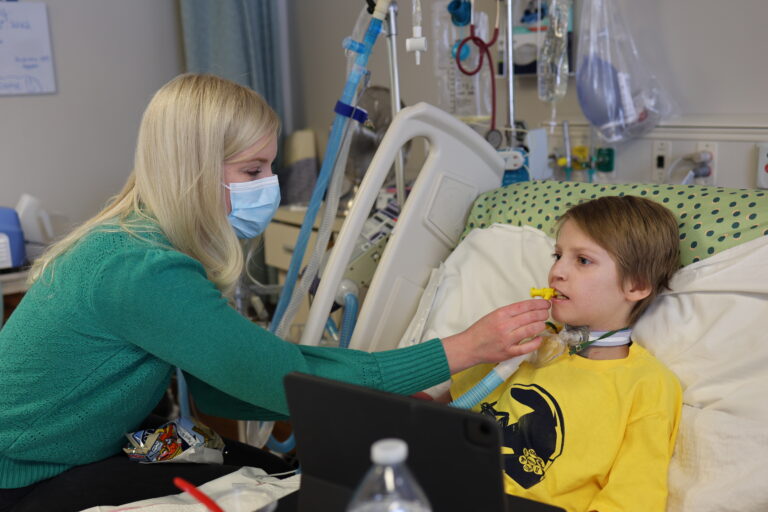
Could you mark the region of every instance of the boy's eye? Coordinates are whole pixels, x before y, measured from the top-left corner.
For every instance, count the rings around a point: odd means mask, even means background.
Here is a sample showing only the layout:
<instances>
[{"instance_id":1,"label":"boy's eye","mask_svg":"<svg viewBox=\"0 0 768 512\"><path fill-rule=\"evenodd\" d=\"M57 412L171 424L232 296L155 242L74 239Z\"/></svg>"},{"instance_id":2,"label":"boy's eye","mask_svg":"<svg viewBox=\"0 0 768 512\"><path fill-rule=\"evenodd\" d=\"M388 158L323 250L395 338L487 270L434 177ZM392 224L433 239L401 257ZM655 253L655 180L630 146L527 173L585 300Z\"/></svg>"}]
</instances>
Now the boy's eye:
<instances>
[{"instance_id":1,"label":"boy's eye","mask_svg":"<svg viewBox=\"0 0 768 512\"><path fill-rule=\"evenodd\" d=\"M561 255L557 253L553 253L552 256L555 261L559 260L561 257Z\"/></svg>"},{"instance_id":2,"label":"boy's eye","mask_svg":"<svg viewBox=\"0 0 768 512\"><path fill-rule=\"evenodd\" d=\"M588 258L582 257L578 257L578 262L583 265L587 265L591 263L591 262Z\"/></svg>"}]
</instances>

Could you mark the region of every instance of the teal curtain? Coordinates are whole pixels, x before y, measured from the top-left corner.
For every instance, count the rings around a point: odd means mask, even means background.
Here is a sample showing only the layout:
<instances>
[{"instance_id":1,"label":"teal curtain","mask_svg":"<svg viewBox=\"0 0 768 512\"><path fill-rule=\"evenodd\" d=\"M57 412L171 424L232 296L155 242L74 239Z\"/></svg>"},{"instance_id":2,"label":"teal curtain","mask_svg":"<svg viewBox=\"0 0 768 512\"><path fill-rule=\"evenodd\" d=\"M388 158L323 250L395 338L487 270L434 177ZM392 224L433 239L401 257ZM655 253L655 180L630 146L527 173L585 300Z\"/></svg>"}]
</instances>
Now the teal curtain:
<instances>
[{"instance_id":1,"label":"teal curtain","mask_svg":"<svg viewBox=\"0 0 768 512\"><path fill-rule=\"evenodd\" d=\"M289 63L286 39L279 36L287 32L287 6L279 3L286 0L180 0L180 11L187 72L214 74L251 88L262 95L280 117L283 127L281 138L292 129L290 102L284 91L289 84L283 84L282 79ZM263 243L259 239L247 241L245 249L246 254L251 243L257 246L248 264L251 274L263 283L273 282L277 279L270 275L264 262ZM280 170L282 157L280 151L273 167Z\"/></svg>"},{"instance_id":2,"label":"teal curtain","mask_svg":"<svg viewBox=\"0 0 768 512\"><path fill-rule=\"evenodd\" d=\"M281 23L278 2L285 0L180 0L181 19L187 71L198 73L211 73L252 88L261 94L285 122L285 101L282 84L282 66L288 65L280 58L279 37Z\"/></svg>"}]
</instances>

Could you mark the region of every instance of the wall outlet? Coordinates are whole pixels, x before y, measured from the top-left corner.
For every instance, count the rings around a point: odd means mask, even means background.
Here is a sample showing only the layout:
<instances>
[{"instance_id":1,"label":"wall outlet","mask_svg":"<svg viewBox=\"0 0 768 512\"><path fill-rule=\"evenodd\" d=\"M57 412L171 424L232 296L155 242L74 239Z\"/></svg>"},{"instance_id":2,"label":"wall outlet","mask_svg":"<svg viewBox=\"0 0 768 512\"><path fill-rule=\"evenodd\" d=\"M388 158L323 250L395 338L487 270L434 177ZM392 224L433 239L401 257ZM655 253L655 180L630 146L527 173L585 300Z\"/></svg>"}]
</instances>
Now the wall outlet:
<instances>
[{"instance_id":1,"label":"wall outlet","mask_svg":"<svg viewBox=\"0 0 768 512\"><path fill-rule=\"evenodd\" d=\"M651 178L654 183L665 183L667 170L670 164L671 144L667 141L654 141L652 148L651 171Z\"/></svg>"},{"instance_id":2,"label":"wall outlet","mask_svg":"<svg viewBox=\"0 0 768 512\"><path fill-rule=\"evenodd\" d=\"M767 189L768 187L768 143L760 143L756 144L757 154L757 168L756 183L758 188Z\"/></svg>"},{"instance_id":3,"label":"wall outlet","mask_svg":"<svg viewBox=\"0 0 768 512\"><path fill-rule=\"evenodd\" d=\"M696 152L705 151L711 153L712 157L709 166L711 170L709 177L696 178L695 184L703 185L714 185L715 181L717 165L717 143L709 141L699 141L696 145Z\"/></svg>"}]
</instances>

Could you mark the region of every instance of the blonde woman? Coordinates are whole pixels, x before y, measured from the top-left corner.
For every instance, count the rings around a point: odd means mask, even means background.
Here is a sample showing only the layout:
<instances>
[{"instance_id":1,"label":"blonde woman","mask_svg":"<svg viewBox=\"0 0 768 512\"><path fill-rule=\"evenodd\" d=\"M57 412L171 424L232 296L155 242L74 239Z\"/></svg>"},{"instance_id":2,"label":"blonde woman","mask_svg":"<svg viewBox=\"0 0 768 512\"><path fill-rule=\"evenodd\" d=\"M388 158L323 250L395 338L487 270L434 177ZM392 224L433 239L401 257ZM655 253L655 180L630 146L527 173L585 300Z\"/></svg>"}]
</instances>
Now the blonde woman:
<instances>
[{"instance_id":1,"label":"blonde woman","mask_svg":"<svg viewBox=\"0 0 768 512\"><path fill-rule=\"evenodd\" d=\"M373 354L351 350L300 346L283 341L235 312L227 298L244 265L238 238L254 237L262 232L279 204L279 187L270 167L277 153L278 116L254 91L214 76L186 74L175 78L158 91L145 111L139 131L134 168L124 188L106 208L55 245L32 266L30 289L0 335L0 510L78 510L94 505L115 504L177 492L169 477L182 475L199 484L248 464L275 471L286 467L282 460L251 447L228 441L224 465L138 465L123 456L124 433L136 430L163 396L175 366L183 369L196 404L204 412L229 418L271 420L288 416L282 381L287 372L299 371L405 394L425 389L474 364L499 361L537 348L539 340L519 346L520 341L544 330L548 301L526 301L499 309L458 335L408 348Z\"/></svg>"}]
</instances>

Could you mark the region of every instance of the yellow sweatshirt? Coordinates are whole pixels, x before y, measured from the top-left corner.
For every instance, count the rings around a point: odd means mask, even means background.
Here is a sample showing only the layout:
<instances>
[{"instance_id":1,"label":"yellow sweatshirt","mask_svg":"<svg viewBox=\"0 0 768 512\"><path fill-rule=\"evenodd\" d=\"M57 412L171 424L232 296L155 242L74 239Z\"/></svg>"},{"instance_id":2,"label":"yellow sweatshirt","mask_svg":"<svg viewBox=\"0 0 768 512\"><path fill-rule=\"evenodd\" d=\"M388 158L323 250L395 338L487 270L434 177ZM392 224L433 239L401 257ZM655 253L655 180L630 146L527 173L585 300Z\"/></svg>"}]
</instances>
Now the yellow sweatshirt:
<instances>
[{"instance_id":1,"label":"yellow sweatshirt","mask_svg":"<svg viewBox=\"0 0 768 512\"><path fill-rule=\"evenodd\" d=\"M663 512L666 506L668 467L673 450L681 412L682 392L678 379L638 343L632 343L627 359L593 360L576 355L563 355L550 364L539 368L524 362L516 373L484 399L476 409L497 419L503 430L504 481L507 493L556 505L574 512ZM486 374L492 366L482 365L453 376L451 391L454 398L460 396Z\"/></svg>"}]
</instances>

